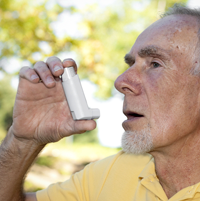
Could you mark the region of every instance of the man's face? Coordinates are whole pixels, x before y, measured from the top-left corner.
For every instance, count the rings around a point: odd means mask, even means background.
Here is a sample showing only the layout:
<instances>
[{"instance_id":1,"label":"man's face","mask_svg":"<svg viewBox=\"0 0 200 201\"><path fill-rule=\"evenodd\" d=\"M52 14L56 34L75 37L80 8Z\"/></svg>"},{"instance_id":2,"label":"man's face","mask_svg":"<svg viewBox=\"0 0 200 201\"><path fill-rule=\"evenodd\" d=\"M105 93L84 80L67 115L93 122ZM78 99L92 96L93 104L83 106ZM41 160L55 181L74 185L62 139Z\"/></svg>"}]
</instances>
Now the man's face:
<instances>
[{"instance_id":1,"label":"man's face","mask_svg":"<svg viewBox=\"0 0 200 201\"><path fill-rule=\"evenodd\" d=\"M123 111L127 117L127 120L123 122L123 128L127 131L140 131L149 127L153 141L154 150L182 143L191 136L196 134L200 129L199 122L200 120L199 77L192 75L192 71L196 72L198 66L200 69L199 58L195 58L198 40L197 36L198 32L197 22L195 18L184 15L173 15L160 20L156 22L144 31L138 38L130 51L125 57L125 61L129 64L130 68L117 78L114 86L125 95L124 102Z\"/></svg>"}]
</instances>

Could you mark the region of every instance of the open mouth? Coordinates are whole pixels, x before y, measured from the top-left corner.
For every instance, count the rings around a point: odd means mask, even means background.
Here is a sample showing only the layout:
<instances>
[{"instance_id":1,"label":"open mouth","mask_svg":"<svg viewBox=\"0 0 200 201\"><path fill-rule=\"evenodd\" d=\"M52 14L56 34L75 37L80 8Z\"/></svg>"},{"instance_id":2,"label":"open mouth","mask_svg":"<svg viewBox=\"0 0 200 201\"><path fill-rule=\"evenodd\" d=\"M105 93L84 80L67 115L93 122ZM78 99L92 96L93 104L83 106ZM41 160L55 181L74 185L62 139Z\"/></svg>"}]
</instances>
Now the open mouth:
<instances>
[{"instance_id":1,"label":"open mouth","mask_svg":"<svg viewBox=\"0 0 200 201\"><path fill-rule=\"evenodd\" d=\"M128 119L137 118L144 117L144 115L132 112L127 113L126 115Z\"/></svg>"}]
</instances>

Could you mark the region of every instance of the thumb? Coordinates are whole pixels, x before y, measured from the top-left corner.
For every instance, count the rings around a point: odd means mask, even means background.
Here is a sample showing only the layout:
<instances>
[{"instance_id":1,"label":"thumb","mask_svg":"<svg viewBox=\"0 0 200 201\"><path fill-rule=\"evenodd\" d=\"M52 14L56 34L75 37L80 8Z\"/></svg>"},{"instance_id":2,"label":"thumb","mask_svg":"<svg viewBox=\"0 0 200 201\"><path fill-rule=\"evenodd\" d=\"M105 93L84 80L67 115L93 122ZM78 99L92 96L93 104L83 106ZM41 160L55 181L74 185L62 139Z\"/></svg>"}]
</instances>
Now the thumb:
<instances>
[{"instance_id":1,"label":"thumb","mask_svg":"<svg viewBox=\"0 0 200 201\"><path fill-rule=\"evenodd\" d=\"M79 121L74 121L74 133L81 134L79 133L84 133L84 132L92 130L96 128L96 121L92 120L77 120Z\"/></svg>"}]
</instances>

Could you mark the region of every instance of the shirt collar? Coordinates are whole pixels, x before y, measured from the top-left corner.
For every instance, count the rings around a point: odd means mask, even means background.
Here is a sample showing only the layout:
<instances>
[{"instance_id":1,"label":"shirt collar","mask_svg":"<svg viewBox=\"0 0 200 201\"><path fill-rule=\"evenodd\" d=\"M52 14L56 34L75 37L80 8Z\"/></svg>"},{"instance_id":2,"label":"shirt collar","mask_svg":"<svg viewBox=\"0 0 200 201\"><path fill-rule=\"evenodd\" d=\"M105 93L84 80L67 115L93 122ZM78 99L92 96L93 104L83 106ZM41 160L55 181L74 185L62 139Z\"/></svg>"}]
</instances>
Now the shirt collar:
<instances>
[{"instance_id":1,"label":"shirt collar","mask_svg":"<svg viewBox=\"0 0 200 201\"><path fill-rule=\"evenodd\" d=\"M183 199L189 198L193 198L196 193L199 192L200 192L200 183L197 183L197 184L185 188L180 191L171 198L169 199L172 200L179 200L185 198ZM152 156L152 158L147 164L141 172L139 176L138 177L140 181L144 179L145 180L147 181L153 178L154 177L159 183L155 170L155 166L154 159ZM164 194L162 196L163 198L165 197ZM164 193L164 191L162 192Z\"/></svg>"},{"instance_id":2,"label":"shirt collar","mask_svg":"<svg viewBox=\"0 0 200 201\"><path fill-rule=\"evenodd\" d=\"M154 176L157 177L155 171L155 166L154 159L152 156L152 158L145 167L142 171L138 177L141 181L143 178L146 178L150 176Z\"/></svg>"}]
</instances>

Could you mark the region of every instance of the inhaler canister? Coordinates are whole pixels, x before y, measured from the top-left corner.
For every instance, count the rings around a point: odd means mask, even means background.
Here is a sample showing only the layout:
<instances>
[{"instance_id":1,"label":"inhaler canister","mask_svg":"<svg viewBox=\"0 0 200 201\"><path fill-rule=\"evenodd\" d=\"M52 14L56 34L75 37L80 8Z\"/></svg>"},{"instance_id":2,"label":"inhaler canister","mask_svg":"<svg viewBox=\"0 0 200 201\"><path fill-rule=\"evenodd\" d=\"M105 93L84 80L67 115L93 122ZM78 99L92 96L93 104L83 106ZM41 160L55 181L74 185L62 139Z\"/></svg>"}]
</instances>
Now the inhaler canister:
<instances>
[{"instance_id":1,"label":"inhaler canister","mask_svg":"<svg viewBox=\"0 0 200 201\"><path fill-rule=\"evenodd\" d=\"M74 120L92 119L96 119L100 117L100 110L96 108L91 109L91 108L88 107L87 103L81 84L80 80L73 67L66 67L68 68L64 68L64 72L62 76L62 84L65 94L71 113Z\"/></svg>"}]
</instances>

